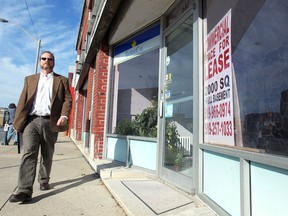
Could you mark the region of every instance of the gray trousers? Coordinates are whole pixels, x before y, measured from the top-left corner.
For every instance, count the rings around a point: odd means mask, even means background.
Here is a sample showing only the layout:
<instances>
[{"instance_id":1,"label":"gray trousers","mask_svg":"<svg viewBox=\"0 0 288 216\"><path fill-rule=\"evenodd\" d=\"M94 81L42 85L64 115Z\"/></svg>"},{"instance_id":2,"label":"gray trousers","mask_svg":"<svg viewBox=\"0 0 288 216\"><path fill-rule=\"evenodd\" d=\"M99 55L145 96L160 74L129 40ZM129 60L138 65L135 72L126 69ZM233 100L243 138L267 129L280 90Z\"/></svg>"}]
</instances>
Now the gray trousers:
<instances>
[{"instance_id":1,"label":"gray trousers","mask_svg":"<svg viewBox=\"0 0 288 216\"><path fill-rule=\"evenodd\" d=\"M24 153L22 158L19 171L18 184L18 188L15 194L22 192L27 194L32 195L33 191L33 185L35 180L37 164L39 148L40 146L41 153L39 169L38 178L38 183L45 183L49 182L55 144L58 136L58 132L52 132L50 128L50 119L45 119L38 117L33 119L32 118L28 118L27 126L25 128L23 134L23 149Z\"/></svg>"}]
</instances>

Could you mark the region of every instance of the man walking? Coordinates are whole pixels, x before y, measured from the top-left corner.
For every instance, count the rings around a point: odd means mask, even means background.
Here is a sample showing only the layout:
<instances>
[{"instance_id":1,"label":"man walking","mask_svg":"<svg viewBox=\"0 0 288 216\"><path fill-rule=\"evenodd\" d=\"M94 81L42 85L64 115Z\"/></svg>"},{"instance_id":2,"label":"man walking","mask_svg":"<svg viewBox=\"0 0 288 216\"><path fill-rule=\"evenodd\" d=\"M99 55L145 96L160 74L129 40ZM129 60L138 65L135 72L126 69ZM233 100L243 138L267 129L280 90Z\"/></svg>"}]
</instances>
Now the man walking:
<instances>
[{"instance_id":1,"label":"man walking","mask_svg":"<svg viewBox=\"0 0 288 216\"><path fill-rule=\"evenodd\" d=\"M46 190L50 189L49 182L55 143L57 142L58 132L69 130L68 119L71 108L72 100L69 88L68 79L60 75L56 74L53 70L55 63L54 55L49 51L45 51L41 54L40 63L41 73L26 77L23 90L20 97L16 111L14 123L15 131L23 133L23 146L24 152L20 165L17 190L11 196L9 202L23 202L31 200L36 173L38 154L40 146L41 153L38 177L38 181L40 184L40 190Z\"/></svg>"}]
</instances>

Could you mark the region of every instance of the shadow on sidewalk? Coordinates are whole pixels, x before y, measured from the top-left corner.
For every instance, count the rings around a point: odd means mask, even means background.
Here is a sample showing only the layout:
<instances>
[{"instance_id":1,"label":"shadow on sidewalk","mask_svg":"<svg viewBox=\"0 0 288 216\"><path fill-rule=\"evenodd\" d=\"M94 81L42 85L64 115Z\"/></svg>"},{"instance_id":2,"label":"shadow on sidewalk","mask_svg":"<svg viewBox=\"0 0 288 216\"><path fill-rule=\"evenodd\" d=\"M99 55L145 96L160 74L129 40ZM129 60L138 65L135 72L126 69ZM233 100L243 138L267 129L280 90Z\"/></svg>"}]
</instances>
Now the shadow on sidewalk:
<instances>
[{"instance_id":1,"label":"shadow on sidewalk","mask_svg":"<svg viewBox=\"0 0 288 216\"><path fill-rule=\"evenodd\" d=\"M83 158L81 155L80 157L76 157L70 158L61 159L53 160L53 164L55 162L59 162L67 160L72 160L76 159ZM20 162L22 161L19 161L19 164L15 165L8 166L4 167L0 167L0 170L8 169L18 167L20 166ZM39 165L39 158L37 161L37 168Z\"/></svg>"},{"instance_id":2,"label":"shadow on sidewalk","mask_svg":"<svg viewBox=\"0 0 288 216\"><path fill-rule=\"evenodd\" d=\"M58 139L56 143L56 144L65 143L69 143L73 141L70 139L64 139L66 140L62 139L63 140Z\"/></svg>"},{"instance_id":3,"label":"shadow on sidewalk","mask_svg":"<svg viewBox=\"0 0 288 216\"><path fill-rule=\"evenodd\" d=\"M33 197L31 201L26 203L20 203L25 205L29 204L33 204L36 203L42 199L44 199L48 197L57 195L57 194L61 193L70 189L86 183L100 178L98 174L92 173L94 174L87 175L74 179L67 180L58 182L51 183L50 186L51 187L50 191L48 191L40 195ZM63 185L67 185L65 184L69 184L69 185L62 187L60 186ZM55 189L55 187L60 187L57 189ZM70 184L71 183L73 184Z\"/></svg>"},{"instance_id":4,"label":"shadow on sidewalk","mask_svg":"<svg viewBox=\"0 0 288 216\"><path fill-rule=\"evenodd\" d=\"M59 159L53 159L53 163L62 162L62 161L71 160L81 159L84 157L82 156L78 156L76 157L70 157ZM60 154L57 154L58 157ZM38 161L39 163L39 158Z\"/></svg>"},{"instance_id":5,"label":"shadow on sidewalk","mask_svg":"<svg viewBox=\"0 0 288 216\"><path fill-rule=\"evenodd\" d=\"M13 168L18 167L21 165L19 164L17 165L8 166L4 167L0 167L0 170L9 169Z\"/></svg>"}]
</instances>

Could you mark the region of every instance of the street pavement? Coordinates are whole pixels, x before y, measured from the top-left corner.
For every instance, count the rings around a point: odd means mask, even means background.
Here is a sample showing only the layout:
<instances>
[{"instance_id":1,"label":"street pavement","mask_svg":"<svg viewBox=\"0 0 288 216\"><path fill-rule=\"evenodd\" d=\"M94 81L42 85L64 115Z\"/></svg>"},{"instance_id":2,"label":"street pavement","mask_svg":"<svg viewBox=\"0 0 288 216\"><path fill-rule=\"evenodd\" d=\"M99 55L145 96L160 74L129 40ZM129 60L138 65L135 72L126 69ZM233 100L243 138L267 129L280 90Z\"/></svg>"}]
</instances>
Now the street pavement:
<instances>
[{"instance_id":1,"label":"street pavement","mask_svg":"<svg viewBox=\"0 0 288 216\"><path fill-rule=\"evenodd\" d=\"M0 216L70 216L122 216L126 215L131 216L153 216L157 215L164 216L215 216L216 214L204 203L196 197L182 191L160 180L155 174L136 168L129 168L108 160L98 160L90 159L89 152L85 152L84 144L80 141L72 140L63 133L59 133L58 140L56 144L50 181L51 189L47 191L40 191L37 179L34 184L34 190L32 201L28 203L11 203L8 201L11 194L16 189L18 172L22 153L18 154L18 147L11 144L8 146L0 145Z\"/></svg>"}]
</instances>

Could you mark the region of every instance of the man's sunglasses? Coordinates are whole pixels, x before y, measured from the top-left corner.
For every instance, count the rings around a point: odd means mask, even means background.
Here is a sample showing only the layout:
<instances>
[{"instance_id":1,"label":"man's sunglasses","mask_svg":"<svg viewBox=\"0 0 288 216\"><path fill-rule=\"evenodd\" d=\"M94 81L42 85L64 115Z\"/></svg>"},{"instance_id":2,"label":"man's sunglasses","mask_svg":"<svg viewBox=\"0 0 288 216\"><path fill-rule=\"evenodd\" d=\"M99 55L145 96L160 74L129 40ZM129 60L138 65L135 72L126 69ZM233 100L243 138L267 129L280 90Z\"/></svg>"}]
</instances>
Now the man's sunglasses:
<instances>
[{"instance_id":1,"label":"man's sunglasses","mask_svg":"<svg viewBox=\"0 0 288 216\"><path fill-rule=\"evenodd\" d=\"M53 61L53 58L51 58L41 57L41 60L46 61L46 60L51 61Z\"/></svg>"}]
</instances>

